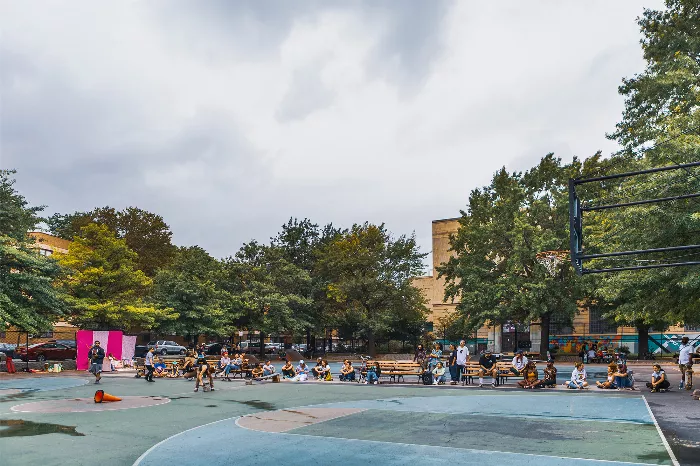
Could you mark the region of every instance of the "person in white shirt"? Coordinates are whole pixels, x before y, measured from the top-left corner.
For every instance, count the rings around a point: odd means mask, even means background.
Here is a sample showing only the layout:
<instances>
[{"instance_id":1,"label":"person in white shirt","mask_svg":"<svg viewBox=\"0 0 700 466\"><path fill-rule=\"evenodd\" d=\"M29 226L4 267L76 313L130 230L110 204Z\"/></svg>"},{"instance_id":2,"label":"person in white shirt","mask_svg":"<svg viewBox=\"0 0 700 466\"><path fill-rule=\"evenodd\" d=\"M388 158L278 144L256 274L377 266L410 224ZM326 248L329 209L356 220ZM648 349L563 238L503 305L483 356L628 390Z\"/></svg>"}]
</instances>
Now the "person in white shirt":
<instances>
[{"instance_id":1,"label":"person in white shirt","mask_svg":"<svg viewBox=\"0 0 700 466\"><path fill-rule=\"evenodd\" d=\"M689 342L689 338L684 336L681 340L681 344L679 348L679 355L678 359L679 369L681 373L681 380L679 385L679 389L683 389L685 385L685 377L687 369L692 366L692 356L695 351L693 347Z\"/></svg>"},{"instance_id":2,"label":"person in white shirt","mask_svg":"<svg viewBox=\"0 0 700 466\"><path fill-rule=\"evenodd\" d=\"M469 350L466 346L465 340L461 340L459 345L456 350L456 372L458 376L458 381L464 371L464 367L465 367L470 358Z\"/></svg>"},{"instance_id":3,"label":"person in white shirt","mask_svg":"<svg viewBox=\"0 0 700 466\"><path fill-rule=\"evenodd\" d=\"M512 363L511 371L516 375L522 375L522 371L523 371L528 362L528 358L524 355L522 350L518 350L515 357L513 358Z\"/></svg>"},{"instance_id":4,"label":"person in white shirt","mask_svg":"<svg viewBox=\"0 0 700 466\"><path fill-rule=\"evenodd\" d=\"M588 363L592 363L595 361L596 357L596 352L593 348L589 349L587 356Z\"/></svg>"},{"instance_id":5,"label":"person in white shirt","mask_svg":"<svg viewBox=\"0 0 700 466\"><path fill-rule=\"evenodd\" d=\"M275 373L275 369L274 365L271 364L271 360L267 360L263 366L263 376L267 376L271 375Z\"/></svg>"},{"instance_id":6,"label":"person in white shirt","mask_svg":"<svg viewBox=\"0 0 700 466\"><path fill-rule=\"evenodd\" d=\"M573 389L582 389L588 387L587 376L583 363L575 363L575 367L572 373L570 381L565 382L563 386Z\"/></svg>"},{"instance_id":7,"label":"person in white shirt","mask_svg":"<svg viewBox=\"0 0 700 466\"><path fill-rule=\"evenodd\" d=\"M300 359L299 364L296 368L296 377L293 379L296 381L306 381L308 380L309 368L302 359L301 361Z\"/></svg>"}]
</instances>

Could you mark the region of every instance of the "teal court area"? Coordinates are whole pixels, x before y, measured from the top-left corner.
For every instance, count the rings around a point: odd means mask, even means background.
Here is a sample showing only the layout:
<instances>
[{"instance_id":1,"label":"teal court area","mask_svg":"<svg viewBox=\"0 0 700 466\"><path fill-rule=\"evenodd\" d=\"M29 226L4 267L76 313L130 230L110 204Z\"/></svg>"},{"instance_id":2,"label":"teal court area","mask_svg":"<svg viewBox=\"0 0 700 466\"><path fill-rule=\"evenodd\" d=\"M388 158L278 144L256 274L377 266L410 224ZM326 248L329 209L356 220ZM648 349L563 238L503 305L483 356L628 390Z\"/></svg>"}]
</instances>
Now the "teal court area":
<instances>
[{"instance_id":1,"label":"teal court area","mask_svg":"<svg viewBox=\"0 0 700 466\"><path fill-rule=\"evenodd\" d=\"M675 464L646 400L639 394L579 392L558 390L528 392L516 390L388 385L373 386L351 383L258 383L246 386L244 382L216 383L216 392L192 392L193 382L160 379L151 384L132 377L105 376L101 385L84 384L89 378L49 378L33 379L31 384L2 382L4 387L33 387L33 391L0 395L0 464L7 465L169 465L280 464L288 465L378 463L383 464L581 465L596 464ZM121 402L102 405L88 411L78 409L77 400L89 401L97 387L125 399ZM64 384L65 388L46 390L36 389L44 384L49 388ZM147 401L135 405L123 402L136 399Z\"/></svg>"}]
</instances>

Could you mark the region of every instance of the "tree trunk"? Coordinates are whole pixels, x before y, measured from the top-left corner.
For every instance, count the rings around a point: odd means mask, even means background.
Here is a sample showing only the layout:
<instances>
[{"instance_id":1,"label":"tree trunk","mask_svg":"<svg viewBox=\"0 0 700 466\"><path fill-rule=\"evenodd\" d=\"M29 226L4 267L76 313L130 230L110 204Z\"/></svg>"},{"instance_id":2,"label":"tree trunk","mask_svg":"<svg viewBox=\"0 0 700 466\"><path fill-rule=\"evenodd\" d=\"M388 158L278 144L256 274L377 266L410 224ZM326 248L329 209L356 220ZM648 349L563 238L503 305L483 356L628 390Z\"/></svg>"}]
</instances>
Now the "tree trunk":
<instances>
[{"instance_id":1,"label":"tree trunk","mask_svg":"<svg viewBox=\"0 0 700 466\"><path fill-rule=\"evenodd\" d=\"M638 337L638 355L641 356L645 355L649 350L648 342L649 336L649 325L637 325Z\"/></svg>"},{"instance_id":2,"label":"tree trunk","mask_svg":"<svg viewBox=\"0 0 700 466\"><path fill-rule=\"evenodd\" d=\"M547 352L549 349L549 344L551 313L547 313L542 315L541 320L541 337L540 348L539 350L541 359L547 359Z\"/></svg>"},{"instance_id":3,"label":"tree trunk","mask_svg":"<svg viewBox=\"0 0 700 466\"><path fill-rule=\"evenodd\" d=\"M369 355L370 356L374 358L376 355L375 341L375 337L374 332L370 330L367 335L367 348Z\"/></svg>"}]
</instances>

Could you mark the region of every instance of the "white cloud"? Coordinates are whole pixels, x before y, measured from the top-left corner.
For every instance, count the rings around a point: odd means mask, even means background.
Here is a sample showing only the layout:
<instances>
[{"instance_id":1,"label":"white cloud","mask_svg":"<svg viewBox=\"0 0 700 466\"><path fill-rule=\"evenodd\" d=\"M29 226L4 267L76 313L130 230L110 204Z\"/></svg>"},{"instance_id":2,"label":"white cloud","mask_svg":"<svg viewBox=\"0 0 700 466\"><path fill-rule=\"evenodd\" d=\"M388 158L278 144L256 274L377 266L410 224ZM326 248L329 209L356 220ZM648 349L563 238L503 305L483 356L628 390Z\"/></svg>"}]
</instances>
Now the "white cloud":
<instances>
[{"instance_id":1,"label":"white cloud","mask_svg":"<svg viewBox=\"0 0 700 466\"><path fill-rule=\"evenodd\" d=\"M457 216L471 189L487 183L492 173L505 164L511 170L525 170L550 150L565 159L616 149L604 136L619 118L623 103L616 91L621 79L643 69L635 18L642 10L634 1L458 2L295 2L210 1L206 2L43 2L40 9L28 2L3 2L0 13L0 118L0 166L19 168L19 187L32 202L49 204L50 211L70 212L108 204L118 207L135 205L164 215L179 244L200 244L218 256L233 254L243 241L271 237L289 216L308 217L319 223L385 222L395 234L416 231L423 250L430 251L430 220ZM649 7L663 6L656 0Z\"/></svg>"}]
</instances>

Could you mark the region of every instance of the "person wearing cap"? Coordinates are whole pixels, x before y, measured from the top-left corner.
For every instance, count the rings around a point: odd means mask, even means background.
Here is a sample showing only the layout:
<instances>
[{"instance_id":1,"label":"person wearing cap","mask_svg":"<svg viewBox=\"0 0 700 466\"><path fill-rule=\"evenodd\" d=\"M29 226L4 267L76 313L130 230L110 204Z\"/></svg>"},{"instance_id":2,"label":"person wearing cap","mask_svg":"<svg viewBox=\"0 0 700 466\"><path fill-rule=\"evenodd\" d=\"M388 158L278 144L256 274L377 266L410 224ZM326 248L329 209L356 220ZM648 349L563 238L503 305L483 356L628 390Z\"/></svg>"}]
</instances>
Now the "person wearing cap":
<instances>
[{"instance_id":1,"label":"person wearing cap","mask_svg":"<svg viewBox=\"0 0 700 466\"><path fill-rule=\"evenodd\" d=\"M293 380L300 381L304 381L308 380L309 369L307 365L305 364L304 360L299 360L299 364L296 368L296 376Z\"/></svg>"},{"instance_id":2,"label":"person wearing cap","mask_svg":"<svg viewBox=\"0 0 700 466\"><path fill-rule=\"evenodd\" d=\"M90 361L90 365L89 372L95 376L95 385L100 383L103 361L105 356L105 352L101 345L100 341L95 341L93 346L89 349L88 353Z\"/></svg>"},{"instance_id":3,"label":"person wearing cap","mask_svg":"<svg viewBox=\"0 0 700 466\"><path fill-rule=\"evenodd\" d=\"M528 362L528 357L524 356L523 352L520 348L516 353L516 354L512 361L512 365L510 369L514 374L518 376L521 375Z\"/></svg>"},{"instance_id":4,"label":"person wearing cap","mask_svg":"<svg viewBox=\"0 0 700 466\"><path fill-rule=\"evenodd\" d=\"M551 359L547 361L547 364L543 371L544 373L543 379L541 381L540 386L547 388L548 387L554 388L556 385L557 370L554 364L554 360Z\"/></svg>"},{"instance_id":5,"label":"person wearing cap","mask_svg":"<svg viewBox=\"0 0 700 466\"><path fill-rule=\"evenodd\" d=\"M490 386L495 387L496 383L495 380L497 376L496 357L492 354L491 350L486 350L486 352L480 357L479 362L479 387L483 387L483 380L484 376L491 376L493 380Z\"/></svg>"}]
</instances>

